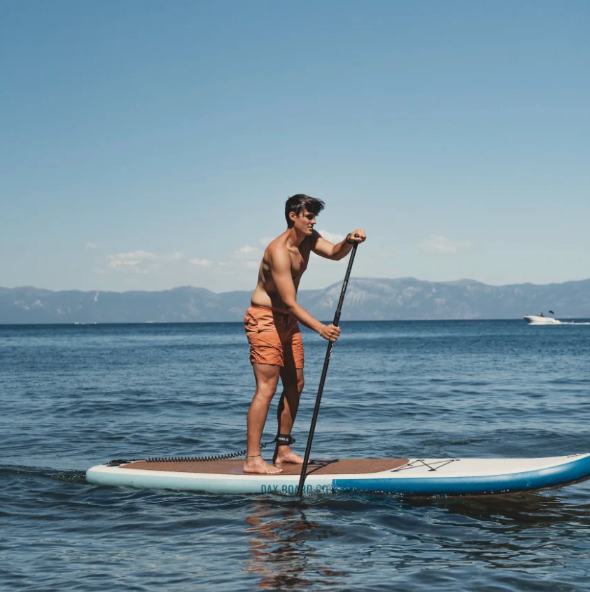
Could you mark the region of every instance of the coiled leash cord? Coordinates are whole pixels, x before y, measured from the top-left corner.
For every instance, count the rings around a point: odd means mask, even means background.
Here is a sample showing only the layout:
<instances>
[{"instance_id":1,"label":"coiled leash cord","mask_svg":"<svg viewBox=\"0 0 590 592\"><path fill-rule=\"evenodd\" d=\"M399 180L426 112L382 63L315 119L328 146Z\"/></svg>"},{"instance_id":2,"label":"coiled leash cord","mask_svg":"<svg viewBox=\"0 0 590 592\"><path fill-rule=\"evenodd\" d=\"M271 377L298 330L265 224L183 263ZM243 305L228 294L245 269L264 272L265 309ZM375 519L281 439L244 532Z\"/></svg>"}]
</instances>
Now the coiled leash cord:
<instances>
[{"instance_id":1,"label":"coiled leash cord","mask_svg":"<svg viewBox=\"0 0 590 592\"><path fill-rule=\"evenodd\" d=\"M118 459L110 461L107 466L112 467L139 461L144 461L149 463L164 462L211 462L229 460L246 455L247 449L221 455L215 455L199 457L153 457L145 459ZM278 434L272 441L260 444L261 450L271 444L276 443L280 446L293 444L297 441L290 435Z\"/></svg>"}]
</instances>

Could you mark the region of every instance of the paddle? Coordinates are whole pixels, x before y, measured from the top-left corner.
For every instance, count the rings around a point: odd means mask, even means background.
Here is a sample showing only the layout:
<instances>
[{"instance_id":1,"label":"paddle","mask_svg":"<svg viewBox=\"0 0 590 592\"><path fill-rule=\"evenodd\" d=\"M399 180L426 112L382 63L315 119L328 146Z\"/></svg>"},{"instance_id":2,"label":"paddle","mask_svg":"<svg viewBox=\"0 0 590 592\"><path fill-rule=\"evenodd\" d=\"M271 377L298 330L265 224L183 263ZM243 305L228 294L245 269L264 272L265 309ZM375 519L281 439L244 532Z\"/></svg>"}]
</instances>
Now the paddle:
<instances>
[{"instance_id":1,"label":"paddle","mask_svg":"<svg viewBox=\"0 0 590 592\"><path fill-rule=\"evenodd\" d=\"M333 343L329 341L323 367L314 410L309 434L297 493L300 498L303 494L303 490L315 429L320 407L324 384L326 379ZM342 306L357 248L359 243L355 243L352 249L341 291L340 297L333 321L333 325L337 327L340 319Z\"/></svg>"}]
</instances>

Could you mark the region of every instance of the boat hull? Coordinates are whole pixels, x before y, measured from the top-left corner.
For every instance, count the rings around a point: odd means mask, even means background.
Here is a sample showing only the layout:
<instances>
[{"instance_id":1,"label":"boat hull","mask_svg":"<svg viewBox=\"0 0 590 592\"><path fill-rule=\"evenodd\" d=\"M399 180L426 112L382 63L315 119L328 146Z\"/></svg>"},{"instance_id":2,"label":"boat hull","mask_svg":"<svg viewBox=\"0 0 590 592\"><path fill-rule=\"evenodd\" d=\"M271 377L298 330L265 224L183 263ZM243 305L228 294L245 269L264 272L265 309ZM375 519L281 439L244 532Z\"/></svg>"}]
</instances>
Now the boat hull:
<instances>
[{"instance_id":1,"label":"boat hull","mask_svg":"<svg viewBox=\"0 0 590 592\"><path fill-rule=\"evenodd\" d=\"M522 318L529 324L534 325L559 325L563 323L556 319L549 317L543 317L536 315L526 315Z\"/></svg>"}]
</instances>

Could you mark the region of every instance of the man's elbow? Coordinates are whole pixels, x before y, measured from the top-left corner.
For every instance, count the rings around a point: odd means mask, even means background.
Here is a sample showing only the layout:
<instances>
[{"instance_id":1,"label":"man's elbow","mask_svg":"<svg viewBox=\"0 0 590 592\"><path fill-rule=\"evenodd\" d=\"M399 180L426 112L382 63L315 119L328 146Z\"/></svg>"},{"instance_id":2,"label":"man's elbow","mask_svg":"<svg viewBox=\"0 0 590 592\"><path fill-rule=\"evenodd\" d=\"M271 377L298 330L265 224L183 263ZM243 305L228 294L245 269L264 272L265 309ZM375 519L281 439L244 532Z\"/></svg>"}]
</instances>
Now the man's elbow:
<instances>
[{"instance_id":1,"label":"man's elbow","mask_svg":"<svg viewBox=\"0 0 590 592\"><path fill-rule=\"evenodd\" d=\"M292 313L297 306L298 306L296 301L284 301L284 304L286 309L288 313Z\"/></svg>"},{"instance_id":2,"label":"man's elbow","mask_svg":"<svg viewBox=\"0 0 590 592\"><path fill-rule=\"evenodd\" d=\"M341 259L341 255L338 251L334 245L330 252L325 252L322 256L328 260L337 261Z\"/></svg>"}]
</instances>

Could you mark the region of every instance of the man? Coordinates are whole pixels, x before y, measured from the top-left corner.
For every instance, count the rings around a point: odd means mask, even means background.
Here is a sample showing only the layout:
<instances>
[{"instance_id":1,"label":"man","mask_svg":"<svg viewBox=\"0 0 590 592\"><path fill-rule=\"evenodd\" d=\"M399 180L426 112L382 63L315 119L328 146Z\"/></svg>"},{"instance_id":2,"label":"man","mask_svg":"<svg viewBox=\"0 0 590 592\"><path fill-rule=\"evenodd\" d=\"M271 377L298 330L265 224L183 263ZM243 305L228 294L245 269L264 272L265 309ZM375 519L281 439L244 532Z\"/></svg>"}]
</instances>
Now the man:
<instances>
[{"instance_id":1,"label":"man","mask_svg":"<svg viewBox=\"0 0 590 592\"><path fill-rule=\"evenodd\" d=\"M256 381L256 391L247 416L247 455L243 469L245 473L275 474L282 472L281 466L285 463L303 464L303 459L290 449L291 433L304 383L304 350L298 322L317 332L326 340L336 342L341 330L332 324L324 325L297 303L297 291L301 277L307 267L311 251L322 257L336 261L345 257L356 243L365 242L366 236L362 229L357 229L336 245L324 239L314 228L316 217L324 207L323 201L298 193L286 200L285 215L288 226L286 231L270 243L266 249L259 269L258 282L244 320L244 324L250 347L250 357ZM270 403L276 390L280 376L283 386L283 392L278 410L278 438L272 466L261 458L260 443Z\"/></svg>"}]
</instances>

